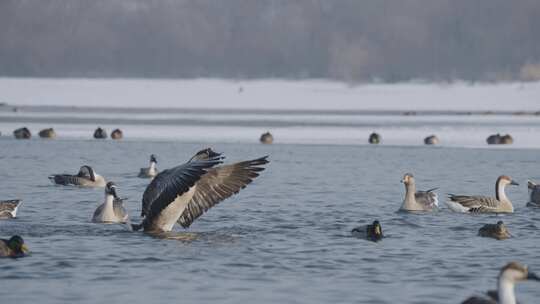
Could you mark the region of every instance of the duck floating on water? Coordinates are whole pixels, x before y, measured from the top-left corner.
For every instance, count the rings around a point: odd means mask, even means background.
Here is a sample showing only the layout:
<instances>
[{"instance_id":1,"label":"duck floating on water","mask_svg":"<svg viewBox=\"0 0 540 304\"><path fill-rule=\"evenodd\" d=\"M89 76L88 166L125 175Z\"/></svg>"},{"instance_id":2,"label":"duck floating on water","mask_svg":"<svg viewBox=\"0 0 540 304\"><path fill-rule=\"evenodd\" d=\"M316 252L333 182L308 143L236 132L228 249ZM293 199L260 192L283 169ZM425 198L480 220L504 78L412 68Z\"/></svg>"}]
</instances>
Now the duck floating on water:
<instances>
[{"instance_id":1,"label":"duck floating on water","mask_svg":"<svg viewBox=\"0 0 540 304\"><path fill-rule=\"evenodd\" d=\"M265 132L267 133L263 133L260 138L260 142L264 144L272 144L273 142L273 135L269 132Z\"/></svg>"},{"instance_id":2,"label":"duck floating on water","mask_svg":"<svg viewBox=\"0 0 540 304\"><path fill-rule=\"evenodd\" d=\"M381 138L380 134L374 132L370 134L368 141L371 144L379 144L381 142Z\"/></svg>"},{"instance_id":3,"label":"duck floating on water","mask_svg":"<svg viewBox=\"0 0 540 304\"><path fill-rule=\"evenodd\" d=\"M513 143L513 139L511 135L509 134L504 135L502 136L498 133L496 134L490 135L486 140L488 144L492 145L505 144L511 144Z\"/></svg>"},{"instance_id":4,"label":"duck floating on water","mask_svg":"<svg viewBox=\"0 0 540 304\"><path fill-rule=\"evenodd\" d=\"M17 258L26 256L28 252L28 248L26 246L21 236L15 235L10 238L9 240L5 239L0 239L0 257L8 257Z\"/></svg>"},{"instance_id":5,"label":"duck floating on water","mask_svg":"<svg viewBox=\"0 0 540 304\"><path fill-rule=\"evenodd\" d=\"M527 204L528 207L540 207L540 186L535 183L531 181L528 181L529 201Z\"/></svg>"},{"instance_id":6,"label":"duck floating on water","mask_svg":"<svg viewBox=\"0 0 540 304\"><path fill-rule=\"evenodd\" d=\"M116 129L111 132L111 138L117 140L122 139L123 137L123 133L120 129Z\"/></svg>"},{"instance_id":7,"label":"duck floating on water","mask_svg":"<svg viewBox=\"0 0 540 304\"><path fill-rule=\"evenodd\" d=\"M98 127L95 131L93 135L94 138L97 139L105 139L107 138L107 134L106 130L100 127Z\"/></svg>"},{"instance_id":8,"label":"duck floating on water","mask_svg":"<svg viewBox=\"0 0 540 304\"><path fill-rule=\"evenodd\" d=\"M16 218L18 208L22 200L18 199L14 199L16 200L8 200L0 201L0 219L7 219Z\"/></svg>"},{"instance_id":9,"label":"duck floating on water","mask_svg":"<svg viewBox=\"0 0 540 304\"><path fill-rule=\"evenodd\" d=\"M158 173L158 171L156 167L157 161L157 159L155 155L153 153L150 157L150 164L148 168L141 168L139 173L138 176L138 177L143 178L151 178L155 177Z\"/></svg>"},{"instance_id":10,"label":"duck floating on water","mask_svg":"<svg viewBox=\"0 0 540 304\"><path fill-rule=\"evenodd\" d=\"M182 227L187 228L196 219L209 209L225 199L237 193L253 181L265 168L261 166L268 163L267 156L256 159L220 166L223 158L220 153L216 153L210 149L200 151L185 164L160 172L147 187L143 195L142 211L143 221L137 225L132 225L134 230L142 229L146 232L158 233L171 231L175 223L179 223Z\"/></svg>"},{"instance_id":11,"label":"duck floating on water","mask_svg":"<svg viewBox=\"0 0 540 304\"><path fill-rule=\"evenodd\" d=\"M488 298L475 296L469 298L461 304L515 304L517 303L515 295L514 287L517 282L528 280L540 281L540 277L529 271L527 266L521 264L516 262L511 262L504 266L501 270L498 277L497 290L495 291L488 291L487 294Z\"/></svg>"},{"instance_id":12,"label":"duck floating on water","mask_svg":"<svg viewBox=\"0 0 540 304\"><path fill-rule=\"evenodd\" d=\"M449 194L449 201L446 202L448 207L453 211L467 213L513 213L514 209L512 204L506 195L505 188L508 185L520 185L509 177L510 176L503 175L496 180L496 197L459 195Z\"/></svg>"},{"instance_id":13,"label":"duck floating on water","mask_svg":"<svg viewBox=\"0 0 540 304\"><path fill-rule=\"evenodd\" d=\"M29 129L25 127L21 128L20 128L13 131L13 134L16 139L30 139L31 137L31 133Z\"/></svg>"},{"instance_id":14,"label":"duck floating on water","mask_svg":"<svg viewBox=\"0 0 540 304\"><path fill-rule=\"evenodd\" d=\"M112 182L108 182L105 188L105 202L99 205L95 211L92 218L92 222L99 223L126 223L128 220L128 215L123 205L124 200L118 197L116 192L117 186Z\"/></svg>"},{"instance_id":15,"label":"duck floating on water","mask_svg":"<svg viewBox=\"0 0 540 304\"><path fill-rule=\"evenodd\" d=\"M40 137L41 138L47 138L51 139L56 137L56 134L53 128L49 128L41 130L38 134Z\"/></svg>"},{"instance_id":16,"label":"duck floating on water","mask_svg":"<svg viewBox=\"0 0 540 304\"><path fill-rule=\"evenodd\" d=\"M431 211L438 207L438 195L434 192L437 188L430 189L426 191L416 191L415 179L412 173L406 173L403 178L401 182L405 185L405 197L402 204L400 211Z\"/></svg>"},{"instance_id":17,"label":"duck floating on water","mask_svg":"<svg viewBox=\"0 0 540 304\"><path fill-rule=\"evenodd\" d=\"M73 185L85 187L106 187L106 180L102 176L98 174L88 165L85 165L80 168L79 172L75 175L63 174L58 174L49 176L49 179L54 183L58 185Z\"/></svg>"},{"instance_id":18,"label":"duck floating on water","mask_svg":"<svg viewBox=\"0 0 540 304\"><path fill-rule=\"evenodd\" d=\"M439 138L435 135L431 135L427 137L424 140L425 145L436 145L440 143L440 142Z\"/></svg>"},{"instance_id":19,"label":"duck floating on water","mask_svg":"<svg viewBox=\"0 0 540 304\"><path fill-rule=\"evenodd\" d=\"M380 241L384 237L380 223L377 219L370 225L366 225L354 228L351 232L352 235L359 238L364 238L371 241L376 242Z\"/></svg>"},{"instance_id":20,"label":"duck floating on water","mask_svg":"<svg viewBox=\"0 0 540 304\"><path fill-rule=\"evenodd\" d=\"M511 236L506 226L503 222L504 221L499 221L495 224L487 224L480 228L479 231L479 236L485 237L489 237L494 238L498 240L502 240L510 238Z\"/></svg>"}]
</instances>

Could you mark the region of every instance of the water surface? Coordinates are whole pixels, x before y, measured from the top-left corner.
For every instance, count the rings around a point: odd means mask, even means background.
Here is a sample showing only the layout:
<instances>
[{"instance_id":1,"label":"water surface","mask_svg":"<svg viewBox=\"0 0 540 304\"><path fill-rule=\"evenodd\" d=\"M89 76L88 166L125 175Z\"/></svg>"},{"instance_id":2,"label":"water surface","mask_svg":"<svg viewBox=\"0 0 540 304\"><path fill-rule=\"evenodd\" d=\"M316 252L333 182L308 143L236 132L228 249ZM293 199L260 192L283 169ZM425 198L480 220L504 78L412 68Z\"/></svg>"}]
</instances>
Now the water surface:
<instances>
[{"instance_id":1,"label":"water surface","mask_svg":"<svg viewBox=\"0 0 540 304\"><path fill-rule=\"evenodd\" d=\"M238 195L221 203L200 218L186 231L178 227L174 230L186 240L159 239L137 232L131 232L121 225L90 224L91 213L103 199L103 189L88 189L54 186L46 178L51 173L76 172L81 165L90 164L101 174L119 185L119 196L128 197L127 208L134 221L139 219L141 196L148 181L136 177L140 167L146 166L150 153L158 154L158 168L167 168L183 162L209 143L194 142L130 140L125 141L67 140L17 140L5 137L0 140L2 177L1 198L23 198L18 220L0 221L0 237L22 234L33 253L29 258L0 260L1 303L93 303L107 301L133 303L175 302L274 303L458 303L468 296L495 287L499 267L514 259L540 271L538 248L540 211L525 207L527 199L526 179L540 180L540 154L535 149L468 149L460 148L384 146L214 143L212 147L228 156L228 162L270 155L271 162L259 178ZM517 210L510 216L453 214L443 207L439 212L421 215L397 213L405 190L399 182L404 172L414 172L419 189L437 188L442 201L445 193L482 194L494 195L494 180L501 174L509 174L522 185L507 190ZM351 228L379 219L387 238L378 244L350 237ZM515 237L504 241L477 237L478 227L503 219ZM516 288L521 303L536 303L540 293L537 283L525 283Z\"/></svg>"}]
</instances>

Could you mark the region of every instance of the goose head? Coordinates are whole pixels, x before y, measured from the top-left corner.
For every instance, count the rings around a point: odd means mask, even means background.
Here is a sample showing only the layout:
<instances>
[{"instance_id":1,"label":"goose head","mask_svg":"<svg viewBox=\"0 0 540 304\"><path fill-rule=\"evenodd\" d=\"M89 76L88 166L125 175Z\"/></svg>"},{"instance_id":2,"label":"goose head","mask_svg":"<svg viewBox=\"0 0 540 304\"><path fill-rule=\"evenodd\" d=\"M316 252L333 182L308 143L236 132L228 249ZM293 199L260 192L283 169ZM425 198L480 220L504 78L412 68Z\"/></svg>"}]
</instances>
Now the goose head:
<instances>
[{"instance_id":1,"label":"goose head","mask_svg":"<svg viewBox=\"0 0 540 304\"><path fill-rule=\"evenodd\" d=\"M77 176L81 177L85 177L91 179L89 180L95 181L96 177L94 176L96 175L94 171L90 166L86 165L85 165L81 167Z\"/></svg>"},{"instance_id":2,"label":"goose head","mask_svg":"<svg viewBox=\"0 0 540 304\"><path fill-rule=\"evenodd\" d=\"M155 155L153 154L151 154L150 158L150 162L153 162L157 164L157 159Z\"/></svg>"},{"instance_id":3,"label":"goose head","mask_svg":"<svg viewBox=\"0 0 540 304\"><path fill-rule=\"evenodd\" d=\"M510 177L506 175L501 175L497 180L497 185L500 186L513 185L517 186L520 185L516 182Z\"/></svg>"},{"instance_id":4,"label":"goose head","mask_svg":"<svg viewBox=\"0 0 540 304\"><path fill-rule=\"evenodd\" d=\"M116 190L117 186L112 182L108 182L106 185L105 190L105 195L112 195L115 199L119 199L119 196L118 198Z\"/></svg>"},{"instance_id":5,"label":"goose head","mask_svg":"<svg viewBox=\"0 0 540 304\"><path fill-rule=\"evenodd\" d=\"M531 280L540 281L540 277L534 273L528 270L528 266L515 262L511 262L504 266L501 270L499 276L499 280L507 281L508 282L515 283L520 281Z\"/></svg>"},{"instance_id":6,"label":"goose head","mask_svg":"<svg viewBox=\"0 0 540 304\"><path fill-rule=\"evenodd\" d=\"M415 184L415 180L413 174L409 173L406 173L401 181L406 187L410 185L414 185Z\"/></svg>"},{"instance_id":7,"label":"goose head","mask_svg":"<svg viewBox=\"0 0 540 304\"><path fill-rule=\"evenodd\" d=\"M24 255L28 253L28 249L24 243L24 241L21 236L16 235L12 237L7 241L7 245L12 252L11 256L16 257L24 256Z\"/></svg>"}]
</instances>

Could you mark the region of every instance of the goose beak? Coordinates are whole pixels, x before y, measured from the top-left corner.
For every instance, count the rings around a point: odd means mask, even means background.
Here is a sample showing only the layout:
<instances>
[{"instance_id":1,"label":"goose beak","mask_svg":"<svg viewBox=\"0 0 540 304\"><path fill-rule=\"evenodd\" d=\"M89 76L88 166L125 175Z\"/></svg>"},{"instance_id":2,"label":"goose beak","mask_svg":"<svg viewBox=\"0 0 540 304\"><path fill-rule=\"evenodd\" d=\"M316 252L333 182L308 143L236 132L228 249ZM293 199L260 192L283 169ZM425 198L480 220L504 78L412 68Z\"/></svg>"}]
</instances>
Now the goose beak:
<instances>
[{"instance_id":1,"label":"goose beak","mask_svg":"<svg viewBox=\"0 0 540 304\"><path fill-rule=\"evenodd\" d=\"M527 280L533 280L540 281L540 277L534 273L533 272L529 272L527 278Z\"/></svg>"},{"instance_id":2,"label":"goose beak","mask_svg":"<svg viewBox=\"0 0 540 304\"><path fill-rule=\"evenodd\" d=\"M509 183L512 185L519 186L519 183L518 183L513 180Z\"/></svg>"},{"instance_id":3,"label":"goose beak","mask_svg":"<svg viewBox=\"0 0 540 304\"><path fill-rule=\"evenodd\" d=\"M21 251L25 254L27 254L29 251L28 247L24 244L21 246Z\"/></svg>"}]
</instances>

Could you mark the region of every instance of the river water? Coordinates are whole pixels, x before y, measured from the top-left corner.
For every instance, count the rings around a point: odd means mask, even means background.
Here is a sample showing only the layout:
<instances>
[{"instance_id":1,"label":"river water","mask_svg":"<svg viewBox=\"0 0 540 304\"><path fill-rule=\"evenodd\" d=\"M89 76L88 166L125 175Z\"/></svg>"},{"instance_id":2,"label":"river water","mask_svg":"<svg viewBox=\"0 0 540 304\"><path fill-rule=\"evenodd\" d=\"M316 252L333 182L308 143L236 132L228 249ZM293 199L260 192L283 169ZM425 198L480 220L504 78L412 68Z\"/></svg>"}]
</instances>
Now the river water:
<instances>
[{"instance_id":1,"label":"river water","mask_svg":"<svg viewBox=\"0 0 540 304\"><path fill-rule=\"evenodd\" d=\"M445 146L348 144L344 141L332 144L327 142L289 143L262 145L253 140L221 141L215 133L184 138L171 136L157 140L143 134L120 141L86 139L92 131L90 127L66 123L65 130L82 130L70 136L53 140L16 140L8 136L0 137L1 199L22 198L17 220L0 221L0 236L22 235L32 253L24 259L0 259L1 303L95 303L109 301L116 303L214 302L230 303L459 303L467 297L495 287L498 270L509 261L520 261L539 271L540 211L526 207L528 179L540 181L540 155L536 149ZM176 226L177 239L161 239L128 230L122 225L92 224L91 215L103 198L103 190L53 186L46 177L54 173L75 173L81 165L88 164L119 187L118 195L128 198L126 206L133 221L139 221L142 194L149 180L136 178L139 168L147 165L149 154L157 154L158 168L164 169L184 162L197 151L208 146L226 154L228 163L270 155L266 171L243 191L210 210L186 230ZM494 195L494 180L501 174L511 175L521 185L506 190L517 211L509 216L452 214L444 205L445 193ZM405 192L400 180L405 172L414 172L419 190L437 187L442 209L432 214L397 213ZM376 243L350 237L351 228L380 220L386 238ZM514 237L503 241L477 237L478 230L484 223L494 223L503 219ZM540 293L537 283L525 283L516 287L521 303L536 303ZM21 121L1 123L4 135ZM151 134L160 134L160 128L150 125ZM227 139L226 132L214 126ZM410 143L419 139L406 137Z\"/></svg>"}]
</instances>

